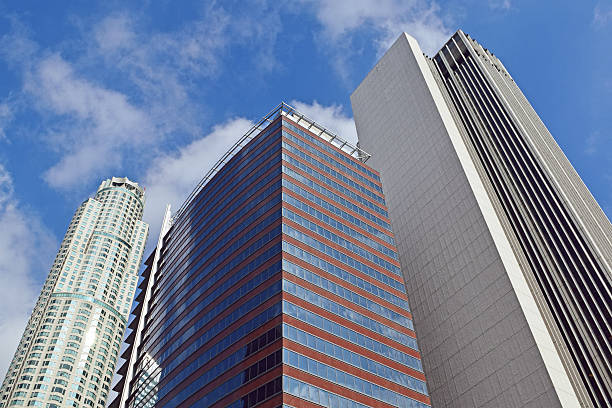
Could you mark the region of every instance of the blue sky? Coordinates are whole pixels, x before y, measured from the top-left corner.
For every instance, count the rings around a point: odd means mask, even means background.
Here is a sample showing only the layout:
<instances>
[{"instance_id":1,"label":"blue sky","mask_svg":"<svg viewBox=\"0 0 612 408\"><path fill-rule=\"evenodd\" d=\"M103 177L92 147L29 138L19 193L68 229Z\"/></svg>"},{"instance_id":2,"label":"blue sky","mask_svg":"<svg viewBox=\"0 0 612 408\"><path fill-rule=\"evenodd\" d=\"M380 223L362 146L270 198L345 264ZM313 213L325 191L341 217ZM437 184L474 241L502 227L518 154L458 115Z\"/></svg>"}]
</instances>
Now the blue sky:
<instances>
[{"instance_id":1,"label":"blue sky","mask_svg":"<svg viewBox=\"0 0 612 408\"><path fill-rule=\"evenodd\" d=\"M432 54L459 27L495 53L503 62L535 108L608 216L612 215L612 47L612 1L583 1L455 0L433 2L426 0L349 0L125 2L42 2L25 0L0 3L0 247L0 373L4 373L73 211L106 177L126 175L146 186L148 203L144 219L152 224L151 241L156 239L164 203L179 205L202 175L251 125L283 99L351 141L356 138L348 96L402 30L416 36L425 52Z\"/></svg>"}]
</instances>

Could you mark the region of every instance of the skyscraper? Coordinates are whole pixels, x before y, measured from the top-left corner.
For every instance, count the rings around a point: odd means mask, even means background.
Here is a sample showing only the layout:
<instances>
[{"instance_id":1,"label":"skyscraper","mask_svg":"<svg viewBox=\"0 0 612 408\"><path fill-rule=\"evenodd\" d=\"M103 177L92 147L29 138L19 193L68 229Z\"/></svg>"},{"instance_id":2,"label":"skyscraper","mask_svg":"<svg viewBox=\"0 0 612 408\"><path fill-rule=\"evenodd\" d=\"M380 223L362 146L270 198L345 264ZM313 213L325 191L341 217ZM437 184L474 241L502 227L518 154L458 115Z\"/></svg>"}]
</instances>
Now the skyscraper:
<instances>
[{"instance_id":1,"label":"skyscraper","mask_svg":"<svg viewBox=\"0 0 612 408\"><path fill-rule=\"evenodd\" d=\"M95 196L82 203L75 213L27 325L0 391L0 407L29 406L52 408L65 407L105 407L138 279L138 272L148 232L148 225L141 220L144 206L144 193L141 187L126 178L114 178L103 181Z\"/></svg>"},{"instance_id":2,"label":"skyscraper","mask_svg":"<svg viewBox=\"0 0 612 408\"><path fill-rule=\"evenodd\" d=\"M437 407L541 407L612 406L611 298L612 226L499 59L459 30L433 58L425 57L414 39L403 33L354 92L351 98L361 147L373 153L372 163L381 173L405 278L412 284L407 287L433 403Z\"/></svg>"},{"instance_id":3,"label":"skyscraper","mask_svg":"<svg viewBox=\"0 0 612 408\"><path fill-rule=\"evenodd\" d=\"M156 251L149 257L128 339L130 346L123 355L127 362L118 371L123 377L114 389L120 394L110 406L123 408L208 406L239 407L311 407L322 406L345 407L429 407L429 400L417 345L378 173L363 163L369 156L282 103L245 135L206 176L171 221L167 211Z\"/></svg>"}]
</instances>

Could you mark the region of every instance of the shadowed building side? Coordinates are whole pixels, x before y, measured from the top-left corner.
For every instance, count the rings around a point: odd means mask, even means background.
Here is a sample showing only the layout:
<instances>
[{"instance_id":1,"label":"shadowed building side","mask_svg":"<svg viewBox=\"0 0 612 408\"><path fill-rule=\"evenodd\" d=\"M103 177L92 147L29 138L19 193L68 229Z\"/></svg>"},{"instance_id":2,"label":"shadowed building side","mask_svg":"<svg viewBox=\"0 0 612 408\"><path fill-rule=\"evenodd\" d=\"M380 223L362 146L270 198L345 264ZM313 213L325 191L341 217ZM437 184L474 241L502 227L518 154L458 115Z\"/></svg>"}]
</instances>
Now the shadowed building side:
<instances>
[{"instance_id":1,"label":"shadowed building side","mask_svg":"<svg viewBox=\"0 0 612 408\"><path fill-rule=\"evenodd\" d=\"M245 135L204 178L169 224L168 214L154 254L148 259L128 342L130 346L125 352L126 364L118 371L123 377L115 388L119 393L111 408L186 407L190 406L269 407L430 407L429 398L390 224L378 173L364 163L370 155L348 143L287 105L281 104Z\"/></svg>"}]
</instances>

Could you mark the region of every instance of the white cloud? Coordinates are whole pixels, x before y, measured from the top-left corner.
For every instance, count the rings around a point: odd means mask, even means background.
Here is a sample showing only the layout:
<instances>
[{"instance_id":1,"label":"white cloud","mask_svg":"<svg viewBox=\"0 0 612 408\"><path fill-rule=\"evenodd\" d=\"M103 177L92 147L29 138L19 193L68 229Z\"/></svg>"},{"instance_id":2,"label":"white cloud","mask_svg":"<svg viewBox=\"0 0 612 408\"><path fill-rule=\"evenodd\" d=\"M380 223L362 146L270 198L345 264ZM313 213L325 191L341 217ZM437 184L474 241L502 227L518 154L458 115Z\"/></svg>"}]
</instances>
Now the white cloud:
<instances>
[{"instance_id":1,"label":"white cloud","mask_svg":"<svg viewBox=\"0 0 612 408\"><path fill-rule=\"evenodd\" d=\"M252 123L244 118L235 118L215 126L211 133L189 144L173 154L166 154L156 158L146 173L143 183L146 189L146 201L144 218L151 226L151 242L155 245L166 204L171 204L173 212L177 211L180 206L200 180L235 142L252 127Z\"/></svg>"},{"instance_id":2,"label":"white cloud","mask_svg":"<svg viewBox=\"0 0 612 408\"><path fill-rule=\"evenodd\" d=\"M201 179L223 155L232 146L253 126L252 122L243 118L234 118L215 126L209 134L181 148L175 153L163 154L154 159L151 167L147 170L142 182L146 190L146 200L144 219L151 225L149 245L155 245L166 204L171 204L173 213L177 211L181 205ZM291 105L311 119L332 131L342 138L353 144L357 143L357 138L355 126L353 119L345 114L340 105L322 105L315 101L308 103L292 100Z\"/></svg>"},{"instance_id":3,"label":"white cloud","mask_svg":"<svg viewBox=\"0 0 612 408\"><path fill-rule=\"evenodd\" d=\"M146 189L145 221L151 225L149 245L155 245L166 204L171 204L173 213L177 210L200 180L235 142L246 133L254 124L248 120L243 118L234 118L215 126L209 134L181 148L175 153L163 154L154 159L151 167L147 170L142 183ZM357 143L357 138L355 126L353 119L345 114L340 105L323 106L314 100L311 104L292 100L291 105L311 119L332 131L342 138L353 144Z\"/></svg>"},{"instance_id":4,"label":"white cloud","mask_svg":"<svg viewBox=\"0 0 612 408\"><path fill-rule=\"evenodd\" d=\"M588 155L598 155L604 158L612 160L612 133L608 132L602 132L598 130L594 130L590 135L586 137L585 142L584 149L584 153Z\"/></svg>"},{"instance_id":5,"label":"white cloud","mask_svg":"<svg viewBox=\"0 0 612 408\"><path fill-rule=\"evenodd\" d=\"M195 94L194 82L216 76L220 71L223 56L234 45L248 46L254 56L247 61L260 69L269 70L276 65L272 52L280 27L278 10L250 12L245 10L232 17L219 4L203 5L201 14L172 30L152 30L137 14L117 13L109 15L90 26L81 21L82 37L78 39L78 51L71 50L69 56L43 49L29 39L32 34L15 20L13 30L0 40L0 54L23 75L23 106L34 110L42 120L41 129L48 129L35 136L55 152L56 161L44 174L45 181L54 188L73 191L91 180L104 178L113 172L129 170L136 171L167 147L164 141L180 145L199 137L206 115L206 107L202 102L202 94ZM13 113L0 106L0 133L4 117L8 120ZM13 51L13 44L24 44L24 52Z\"/></svg>"},{"instance_id":6,"label":"white cloud","mask_svg":"<svg viewBox=\"0 0 612 408\"><path fill-rule=\"evenodd\" d=\"M343 139L354 145L358 142L355 124L353 118L346 115L343 111L342 106L333 104L328 106L321 105L315 100L310 104L299 101L292 101L290 104L300 112L324 127L335 133Z\"/></svg>"},{"instance_id":7,"label":"white cloud","mask_svg":"<svg viewBox=\"0 0 612 408\"><path fill-rule=\"evenodd\" d=\"M43 273L47 272L54 252L58 246L54 237L42 224L36 215L22 208L14 193L12 178L6 169L0 164L0 239L0 376L3 377L10 363L40 290L40 285L38 281Z\"/></svg>"},{"instance_id":8,"label":"white cloud","mask_svg":"<svg viewBox=\"0 0 612 408\"><path fill-rule=\"evenodd\" d=\"M0 140L7 139L6 133L6 129L12 120L14 115L12 106L8 102L4 102L0 104Z\"/></svg>"},{"instance_id":9,"label":"white cloud","mask_svg":"<svg viewBox=\"0 0 612 408\"><path fill-rule=\"evenodd\" d=\"M132 20L126 14L118 14L106 17L99 23L93 29L94 40L102 52L106 53L119 51L131 48L136 44L136 35L134 31Z\"/></svg>"},{"instance_id":10,"label":"white cloud","mask_svg":"<svg viewBox=\"0 0 612 408\"><path fill-rule=\"evenodd\" d=\"M146 112L130 103L124 94L102 87L75 74L72 66L59 55L54 54L39 61L24 83L24 90L35 98L39 108L50 114L69 118L49 140L52 146L60 153L61 160L45 172L44 178L52 186L58 188L67 188L120 163L123 159L122 152L118 147L140 145L151 143L155 138L156 133Z\"/></svg>"},{"instance_id":11,"label":"white cloud","mask_svg":"<svg viewBox=\"0 0 612 408\"><path fill-rule=\"evenodd\" d=\"M277 36L282 26L278 9L267 9L257 2L257 7L241 6L230 15L220 4L211 2L204 5L198 18L186 22L174 31L150 31L135 14L113 14L105 18L93 28L93 42L89 45L95 57L100 57L109 65L125 74L147 100L157 100L156 108L165 109L164 114L172 113L172 120L181 122L195 101L189 95L193 82L203 78L211 78L219 74L223 65L223 59L233 45L247 45L252 56L246 61L255 68L272 69L276 64L273 51Z\"/></svg>"},{"instance_id":12,"label":"white cloud","mask_svg":"<svg viewBox=\"0 0 612 408\"><path fill-rule=\"evenodd\" d=\"M439 50L451 33L440 13L436 3L424 0L303 0L314 6L316 16L323 28L323 35L337 45L342 44L343 51L348 51L351 47L344 44L350 36L361 30L370 30L374 32L379 54L383 53L404 30L418 40L423 50L431 55Z\"/></svg>"},{"instance_id":13,"label":"white cloud","mask_svg":"<svg viewBox=\"0 0 612 408\"><path fill-rule=\"evenodd\" d=\"M189 120L188 109L183 109L184 119L175 121L176 115L167 114L170 106L182 107L176 98L141 98L143 92L126 93L105 84L102 78L92 79L79 71L83 64L69 61L58 53L52 53L41 49L27 38L28 32L18 25L15 29L0 40L0 48L8 62L23 75L22 93L16 95L21 107L31 109L42 121L38 128L47 129L33 136L55 153L57 160L42 176L51 187L69 190L83 186L90 181L107 177L109 173L124 168L128 159L145 160L147 151L174 132L186 129L185 122ZM28 52L17 53L10 50L13 43L27 45ZM2 110L0 114L0 125L2 117L9 119L15 113L11 110ZM112 41L112 47L127 39L119 33ZM161 86L163 92L169 89ZM192 125L188 131L195 131ZM165 103L166 107L159 108Z\"/></svg>"},{"instance_id":14,"label":"white cloud","mask_svg":"<svg viewBox=\"0 0 612 408\"><path fill-rule=\"evenodd\" d=\"M601 138L600 133L599 131L595 131L590 134L585 140L585 144L584 153L591 155L595 154L597 152L597 148Z\"/></svg>"},{"instance_id":15,"label":"white cloud","mask_svg":"<svg viewBox=\"0 0 612 408\"><path fill-rule=\"evenodd\" d=\"M221 70L224 55L235 45L246 46L252 56L246 62L263 71L275 68L274 47L283 23L280 18L281 7L259 1L249 3L259 7L240 7L230 16L218 2L202 5L199 15L176 28L162 31L150 29L146 19L135 13L113 13L90 24L81 20L82 36L70 45L70 54L62 54L43 49L31 40L29 31L15 19L12 32L2 38L0 48L6 59L24 75L23 106L34 109L44 119L38 128L49 129L36 136L54 150L56 161L44 174L45 179L52 187L70 190L118 171L135 170L167 148L167 143L184 144L200 136L206 109L198 95L193 94L193 89L202 89L201 83L194 87L194 82L216 76ZM351 55L350 44L343 46L344 41L367 26L373 31L375 44L383 51L404 29L417 36L425 50L433 49L443 42L449 33L435 5L426 0L333 1L303 0L310 3L323 28L322 34L339 49L343 47ZM339 72L348 71L347 57L339 52L334 64ZM290 7L290 13L298 12L296 7Z\"/></svg>"},{"instance_id":16,"label":"white cloud","mask_svg":"<svg viewBox=\"0 0 612 408\"><path fill-rule=\"evenodd\" d=\"M208 7L201 18L183 24L177 31L157 32L150 32L140 25L136 16L128 14L112 14L93 27L93 41L89 44L92 57L104 59L106 63L127 74L142 90L147 91L160 88L164 89L169 85L181 87L181 91L185 91L182 79L188 76L192 78L203 75L211 75L218 70L220 53L234 40L228 34L230 18L221 8Z\"/></svg>"},{"instance_id":17,"label":"white cloud","mask_svg":"<svg viewBox=\"0 0 612 408\"><path fill-rule=\"evenodd\" d=\"M492 9L510 10L512 6L511 0L489 0L489 7Z\"/></svg>"},{"instance_id":18,"label":"white cloud","mask_svg":"<svg viewBox=\"0 0 612 408\"><path fill-rule=\"evenodd\" d=\"M603 26L608 24L612 19L612 6L603 4L600 2L594 7L593 21L596 25Z\"/></svg>"},{"instance_id":19,"label":"white cloud","mask_svg":"<svg viewBox=\"0 0 612 408\"><path fill-rule=\"evenodd\" d=\"M384 53L393 43L397 39L401 32L406 32L417 39L423 51L429 55L434 55L449 38L452 34L450 30L446 27L439 15L439 9L436 4L432 4L428 7L419 9L415 16L411 18L395 20L396 19L389 19L382 24L386 28L385 35L378 41L379 49L379 54Z\"/></svg>"}]
</instances>

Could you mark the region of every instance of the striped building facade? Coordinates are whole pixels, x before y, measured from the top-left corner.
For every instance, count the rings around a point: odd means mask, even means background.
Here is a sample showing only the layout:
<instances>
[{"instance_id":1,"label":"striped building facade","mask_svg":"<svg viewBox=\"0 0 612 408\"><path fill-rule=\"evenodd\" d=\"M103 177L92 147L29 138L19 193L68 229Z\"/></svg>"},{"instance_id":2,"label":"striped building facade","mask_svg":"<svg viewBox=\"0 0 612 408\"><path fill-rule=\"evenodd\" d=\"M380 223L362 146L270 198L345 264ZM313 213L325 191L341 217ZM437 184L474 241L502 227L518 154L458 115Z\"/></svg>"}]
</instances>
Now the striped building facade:
<instances>
[{"instance_id":1,"label":"striped building facade","mask_svg":"<svg viewBox=\"0 0 612 408\"><path fill-rule=\"evenodd\" d=\"M110 406L123 408L208 406L251 407L365 407L430 407L413 325L378 173L363 163L369 157L283 103L257 125L215 166L172 219L168 211L157 247L148 260L128 347L123 356L127 361L118 372L123 376L115 388L119 395Z\"/></svg>"},{"instance_id":2,"label":"striped building facade","mask_svg":"<svg viewBox=\"0 0 612 408\"><path fill-rule=\"evenodd\" d=\"M434 406L517 407L597 407L612 406L612 225L500 60L459 29L433 58L426 57L415 40L404 33L390 48L351 96L360 144L374 154L372 161L381 172L406 281L415 282L407 288L420 338L424 345L424 363Z\"/></svg>"}]
</instances>

